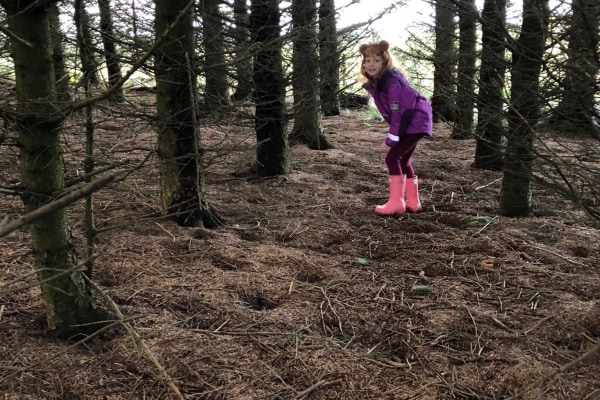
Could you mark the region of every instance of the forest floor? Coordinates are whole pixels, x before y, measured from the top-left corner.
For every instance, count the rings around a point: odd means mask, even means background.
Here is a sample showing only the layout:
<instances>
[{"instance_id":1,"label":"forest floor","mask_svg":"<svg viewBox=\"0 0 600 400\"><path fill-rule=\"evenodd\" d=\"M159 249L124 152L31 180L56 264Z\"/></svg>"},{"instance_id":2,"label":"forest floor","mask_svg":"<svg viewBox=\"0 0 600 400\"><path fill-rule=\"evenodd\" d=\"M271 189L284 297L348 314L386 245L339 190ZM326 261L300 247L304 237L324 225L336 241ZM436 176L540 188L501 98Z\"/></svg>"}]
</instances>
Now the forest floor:
<instances>
[{"instance_id":1,"label":"forest floor","mask_svg":"<svg viewBox=\"0 0 600 400\"><path fill-rule=\"evenodd\" d=\"M300 145L291 149L292 171L286 176L259 178L247 173L254 157L252 125L202 128L203 143L207 148L206 198L227 223L218 229L184 228L154 215L160 210L157 163L155 157L125 180L93 195L98 235L94 274L96 283L135 328L136 335L118 326L80 344L56 339L43 323L44 310L33 272L28 231L24 229L0 239L0 399L171 399L245 399L511 399L600 399L600 356L594 352L600 340L600 230L581 212L549 190L535 186L533 215L512 219L498 215L501 172L472 169L475 141L450 139L448 126L436 124L433 139L423 139L413 161L421 182L422 212L392 217L376 216L374 206L387 200L387 179L379 146L387 127L383 122L365 119L365 111L344 111L340 116L324 118L323 126L335 149L317 152ZM143 123L119 120L118 112L99 109L96 130L97 155L106 162L138 163L155 145L155 131ZM82 169L82 121L66 126L65 159L71 179ZM1 188L18 183L17 151L7 139L0 147ZM83 200L68 208L81 260L84 256ZM19 198L0 194L0 215L11 220L23 212ZM108 306L106 298L96 290L97 301Z\"/></svg>"}]
</instances>

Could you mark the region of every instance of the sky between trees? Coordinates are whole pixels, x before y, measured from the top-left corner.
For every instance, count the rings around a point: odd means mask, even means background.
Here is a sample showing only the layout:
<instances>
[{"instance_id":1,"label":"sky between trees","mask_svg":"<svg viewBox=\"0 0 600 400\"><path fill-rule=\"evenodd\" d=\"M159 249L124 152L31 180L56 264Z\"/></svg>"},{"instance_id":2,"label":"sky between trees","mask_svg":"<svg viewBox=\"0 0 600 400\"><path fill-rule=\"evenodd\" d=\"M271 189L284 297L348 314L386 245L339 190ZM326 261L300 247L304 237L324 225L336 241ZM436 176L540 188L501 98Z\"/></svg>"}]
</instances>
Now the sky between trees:
<instances>
[{"instance_id":1,"label":"sky between trees","mask_svg":"<svg viewBox=\"0 0 600 400\"><path fill-rule=\"evenodd\" d=\"M399 46L401 41L407 38L410 32L421 29L423 23L433 23L433 8L424 0L417 1L408 1L404 4L399 3L393 11L387 13L380 19L374 23L374 28L378 33L379 38L388 40L392 44ZM365 21L380 14L384 10L391 5L389 1L370 1L364 0L357 2L350 0L344 0L335 4L340 10L340 17L338 21L338 28L343 28L347 26Z\"/></svg>"},{"instance_id":2,"label":"sky between trees","mask_svg":"<svg viewBox=\"0 0 600 400\"><path fill-rule=\"evenodd\" d=\"M431 0L406 0L397 2L395 9L376 21L373 26L377 33L379 39L385 39L397 47L402 47L402 43L411 33L415 34L434 24L434 9ZM338 23L338 28L343 28L347 26L365 21L380 14L384 10L390 6L390 2L379 0L342 0L335 3L340 12ZM511 4L507 11L507 20L514 23L520 23L522 11L522 4L519 0ZM563 7L569 7L566 0L550 0L550 8ZM483 0L476 0L477 7L480 11L483 6Z\"/></svg>"}]
</instances>

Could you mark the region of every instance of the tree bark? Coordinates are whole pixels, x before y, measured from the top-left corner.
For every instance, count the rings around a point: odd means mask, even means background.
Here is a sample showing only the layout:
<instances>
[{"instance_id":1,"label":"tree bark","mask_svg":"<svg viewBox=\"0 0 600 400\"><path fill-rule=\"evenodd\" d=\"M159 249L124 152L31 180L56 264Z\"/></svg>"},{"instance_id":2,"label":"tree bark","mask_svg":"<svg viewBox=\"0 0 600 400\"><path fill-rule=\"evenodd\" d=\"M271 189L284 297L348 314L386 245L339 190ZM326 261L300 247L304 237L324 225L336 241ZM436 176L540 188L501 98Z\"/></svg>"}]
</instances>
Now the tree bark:
<instances>
[{"instance_id":1,"label":"tree bark","mask_svg":"<svg viewBox=\"0 0 600 400\"><path fill-rule=\"evenodd\" d=\"M90 26L90 19L85 7L86 0L75 0L75 8L74 17L77 34L77 45L80 53L81 67L83 75L82 79L80 81L83 85L92 84L98 84L99 80L97 71L98 65L97 61L95 60L94 47Z\"/></svg>"},{"instance_id":2,"label":"tree bark","mask_svg":"<svg viewBox=\"0 0 600 400\"><path fill-rule=\"evenodd\" d=\"M105 61L108 74L108 80L109 86L115 86L121 79L122 75L118 52L117 53L116 39L114 33L110 0L98 0L98 4L100 16L100 31L103 44ZM109 101L116 103L121 103L124 99L123 89L120 85L119 88L113 92L109 98Z\"/></svg>"},{"instance_id":3,"label":"tree bark","mask_svg":"<svg viewBox=\"0 0 600 400\"><path fill-rule=\"evenodd\" d=\"M597 79L600 68L600 61L598 51L600 36L599 28L600 24L600 3L596 0L573 0L571 5L572 11L572 17L568 32L569 38L567 54L568 58L566 64L566 75L563 81L563 91L559 107L555 111L552 117L552 122L562 124L569 128L582 131L589 131L593 128L594 114L600 120L594 108L596 104L595 96L597 91Z\"/></svg>"},{"instance_id":4,"label":"tree bark","mask_svg":"<svg viewBox=\"0 0 600 400\"><path fill-rule=\"evenodd\" d=\"M476 66L477 52L477 29L478 11L474 0L458 0L459 30L459 50L457 76L456 111L455 118L455 122L452 133L452 138L457 139L465 139L473 137L473 123L475 100L475 77L477 70Z\"/></svg>"},{"instance_id":5,"label":"tree bark","mask_svg":"<svg viewBox=\"0 0 600 400\"><path fill-rule=\"evenodd\" d=\"M294 124L289 142L307 144L311 149L324 150L332 147L326 138L321 127L318 103L318 95L319 91L318 76L319 67L317 53L316 14L317 14L316 0L292 0L292 38L293 44L292 67L292 80L294 103Z\"/></svg>"},{"instance_id":6,"label":"tree bark","mask_svg":"<svg viewBox=\"0 0 600 400\"><path fill-rule=\"evenodd\" d=\"M252 0L250 21L252 44L256 46L256 51L253 58L253 77L255 92L254 98L256 103L255 124L257 143L255 170L259 176L272 176L288 173L290 168L289 149L285 113L285 92L281 50L279 0Z\"/></svg>"},{"instance_id":7,"label":"tree bark","mask_svg":"<svg viewBox=\"0 0 600 400\"><path fill-rule=\"evenodd\" d=\"M540 104L539 93L539 78L540 74L549 18L548 0L523 0L523 20L520 34L512 50L511 96L509 106L507 144L501 193L501 214L510 217L527 216L531 211L533 168L535 157L533 142L535 133L534 129L539 119Z\"/></svg>"},{"instance_id":8,"label":"tree bark","mask_svg":"<svg viewBox=\"0 0 600 400\"><path fill-rule=\"evenodd\" d=\"M485 0L482 13L482 40L481 61L479 79L479 93L477 99L478 118L476 132L475 167L490 170L501 170L503 165L502 140L505 131L504 124L505 120L503 108L505 103L503 93L505 81L506 61L505 57L506 47L506 0Z\"/></svg>"},{"instance_id":9,"label":"tree bark","mask_svg":"<svg viewBox=\"0 0 600 400\"><path fill-rule=\"evenodd\" d=\"M340 62L337 34L335 0L320 0L318 13L319 15L319 31L318 35L319 41L320 91L321 110L325 116L332 116L340 114L340 102L339 98L340 90L339 76Z\"/></svg>"},{"instance_id":10,"label":"tree bark","mask_svg":"<svg viewBox=\"0 0 600 400\"><path fill-rule=\"evenodd\" d=\"M197 136L194 94L196 90L191 58L194 53L193 12L190 0L155 0L155 31L157 36L167 35L165 39L158 48L154 57L157 96L158 132L158 147L162 209L167 216L182 226L194 226L200 221L208 228L214 228L222 223L221 219L207 202L205 198L202 164L201 160L202 150Z\"/></svg>"},{"instance_id":11,"label":"tree bark","mask_svg":"<svg viewBox=\"0 0 600 400\"><path fill-rule=\"evenodd\" d=\"M431 101L433 112L433 122L455 121L455 108L454 104L456 92L455 84L456 64L455 40L456 34L456 23L453 21L456 14L456 8L452 0L435 0L435 46L433 58L434 70L434 87Z\"/></svg>"},{"instance_id":12,"label":"tree bark","mask_svg":"<svg viewBox=\"0 0 600 400\"><path fill-rule=\"evenodd\" d=\"M248 99L252 93L253 89L252 74L252 57L250 47L249 17L248 6L246 0L234 0L234 18L235 26L233 29L233 34L235 42L235 69L237 86L232 97L233 101L242 101Z\"/></svg>"},{"instance_id":13,"label":"tree bark","mask_svg":"<svg viewBox=\"0 0 600 400\"><path fill-rule=\"evenodd\" d=\"M52 44L52 52L57 95L59 101L66 102L70 102L72 98L70 91L70 81L65 64L63 48L63 34L61 30L60 18L60 14L57 2L51 2L49 5L49 20L51 32Z\"/></svg>"},{"instance_id":14,"label":"tree bark","mask_svg":"<svg viewBox=\"0 0 600 400\"><path fill-rule=\"evenodd\" d=\"M201 2L202 10L202 23L204 54L204 72L206 84L205 89L205 102L206 110L212 112L222 110L229 102L229 85L227 79L227 69L225 65L223 19L219 10L220 0L204 0Z\"/></svg>"},{"instance_id":15,"label":"tree bark","mask_svg":"<svg viewBox=\"0 0 600 400\"><path fill-rule=\"evenodd\" d=\"M57 108L55 102L57 98L52 55L50 24L48 2L33 7L24 5L18 0L1 0L7 13L9 26L13 34L33 45L29 46L13 40L12 50L15 66L17 97L17 121L19 133L21 180L24 190L22 198L27 213L34 211L58 196L64 189L64 175L60 144L62 116L56 113ZM39 280L48 324L59 336L68 338L82 334L90 334L106 325L113 316L107 311L97 305L92 296L89 284L84 278L84 272L78 264L65 207L36 219L30 224L31 242L37 276Z\"/></svg>"}]
</instances>

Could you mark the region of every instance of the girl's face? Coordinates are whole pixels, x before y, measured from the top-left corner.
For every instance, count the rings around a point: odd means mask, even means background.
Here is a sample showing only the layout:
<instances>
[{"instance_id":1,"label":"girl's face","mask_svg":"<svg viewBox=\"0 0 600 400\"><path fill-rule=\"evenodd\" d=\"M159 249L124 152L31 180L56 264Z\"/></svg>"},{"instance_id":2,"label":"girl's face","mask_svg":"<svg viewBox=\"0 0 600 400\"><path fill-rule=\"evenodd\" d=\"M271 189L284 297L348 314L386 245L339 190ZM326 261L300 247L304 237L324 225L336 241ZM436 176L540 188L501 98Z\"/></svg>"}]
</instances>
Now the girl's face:
<instances>
[{"instance_id":1,"label":"girl's face","mask_svg":"<svg viewBox=\"0 0 600 400\"><path fill-rule=\"evenodd\" d=\"M368 75L372 77L376 77L382 72L384 64L382 56L372 55L365 55L363 62L365 71Z\"/></svg>"}]
</instances>

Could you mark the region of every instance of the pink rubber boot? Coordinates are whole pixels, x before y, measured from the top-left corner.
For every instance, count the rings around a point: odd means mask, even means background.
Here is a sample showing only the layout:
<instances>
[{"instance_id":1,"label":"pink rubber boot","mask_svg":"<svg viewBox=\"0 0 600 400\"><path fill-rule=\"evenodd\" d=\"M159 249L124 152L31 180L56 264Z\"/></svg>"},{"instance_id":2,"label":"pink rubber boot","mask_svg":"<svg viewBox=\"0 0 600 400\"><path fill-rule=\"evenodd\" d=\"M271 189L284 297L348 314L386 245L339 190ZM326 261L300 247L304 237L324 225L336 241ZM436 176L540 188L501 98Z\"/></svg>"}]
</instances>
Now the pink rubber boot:
<instances>
[{"instance_id":1,"label":"pink rubber boot","mask_svg":"<svg viewBox=\"0 0 600 400\"><path fill-rule=\"evenodd\" d=\"M412 212L416 212L420 211L422 207L419 199L418 190L418 179L416 175L414 178L410 178L406 180L405 192L406 194L406 209Z\"/></svg>"},{"instance_id":2,"label":"pink rubber boot","mask_svg":"<svg viewBox=\"0 0 600 400\"><path fill-rule=\"evenodd\" d=\"M406 179L406 175L396 175L392 176L389 176L389 193L390 193L388 202L383 205L379 205L375 207L375 212L379 215L388 215L404 213L406 208L404 198Z\"/></svg>"}]
</instances>

